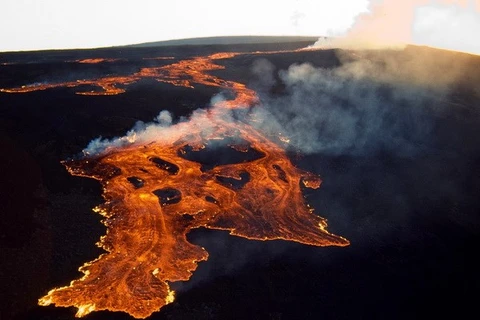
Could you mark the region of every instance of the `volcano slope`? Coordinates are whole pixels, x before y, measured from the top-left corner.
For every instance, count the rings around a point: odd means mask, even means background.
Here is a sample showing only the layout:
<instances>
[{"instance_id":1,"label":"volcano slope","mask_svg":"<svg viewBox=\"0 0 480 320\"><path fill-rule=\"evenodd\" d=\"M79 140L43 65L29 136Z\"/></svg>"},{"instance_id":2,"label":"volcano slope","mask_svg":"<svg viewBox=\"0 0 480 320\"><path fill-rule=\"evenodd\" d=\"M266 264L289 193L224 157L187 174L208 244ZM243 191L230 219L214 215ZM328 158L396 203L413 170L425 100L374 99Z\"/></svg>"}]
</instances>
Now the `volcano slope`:
<instances>
[{"instance_id":1,"label":"volcano slope","mask_svg":"<svg viewBox=\"0 0 480 320\"><path fill-rule=\"evenodd\" d=\"M114 49L105 50L7 54L2 56L0 87L2 134L7 155L4 159L5 190L2 246L6 248L2 267L7 289L5 315L18 318L69 318L75 315L75 309L35 307L36 300L52 288L68 285L69 281L81 277L76 268L104 252L93 245L106 232L97 216L88 212L102 203L100 184L92 180L70 176L60 162L78 154L96 137L121 137L139 121L150 122L162 110L168 110L174 123L202 116L197 109L217 111L216 106L237 97L227 87L195 82L190 87L159 81L154 77L130 78L144 69L165 67L182 61L223 52L241 52L214 62L222 67L204 72L214 78L242 84L256 93L257 99L240 110L229 110L227 120L223 116L215 119L245 125L268 138L271 148L282 148L297 169L323 178L321 189L309 189L302 186L317 186L316 180L296 180L307 203L329 222L329 231L350 240L350 246L344 248L307 246L283 241L257 242L206 229L194 229L187 234L188 242L204 248L210 254L209 261L201 263L189 282L170 284L177 293L176 300L151 316L157 318L305 317L349 318L353 316L387 316L391 318L439 312L422 299L429 295L446 306L441 312L467 312L478 284L473 275L476 268L472 255L478 235L478 145L479 59L475 56L412 46L399 51L297 50L307 44L290 44ZM190 159L201 164L200 171L205 172L239 160L241 155L222 152L192 139L185 150L188 155L207 149ZM244 180L240 173L217 172L226 184ZM171 123L168 116L157 121L155 127ZM274 175L281 180L283 169L272 166ZM203 206L215 205L216 197L209 196ZM100 87L89 80L98 78L107 79ZM156 161L158 166L173 169L170 162ZM236 151L249 147L235 140L227 145L240 145ZM167 198L175 200L175 191L164 190ZM92 317L110 317L111 313L99 312ZM136 125L137 133L149 125ZM111 144L98 141L101 148ZM96 95L108 91L112 95ZM25 297L17 298L26 289Z\"/></svg>"}]
</instances>

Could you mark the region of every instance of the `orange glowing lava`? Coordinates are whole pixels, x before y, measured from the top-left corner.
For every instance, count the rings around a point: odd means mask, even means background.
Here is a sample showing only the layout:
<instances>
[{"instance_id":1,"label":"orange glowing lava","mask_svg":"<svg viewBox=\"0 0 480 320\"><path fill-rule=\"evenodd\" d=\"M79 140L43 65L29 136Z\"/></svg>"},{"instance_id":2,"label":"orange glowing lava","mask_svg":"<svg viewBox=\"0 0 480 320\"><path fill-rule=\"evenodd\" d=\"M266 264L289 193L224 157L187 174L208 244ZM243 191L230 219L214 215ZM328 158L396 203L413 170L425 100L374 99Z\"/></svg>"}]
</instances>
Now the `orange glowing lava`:
<instances>
[{"instance_id":1,"label":"orange glowing lava","mask_svg":"<svg viewBox=\"0 0 480 320\"><path fill-rule=\"evenodd\" d=\"M70 174L97 179L102 184L105 203L93 209L104 217L103 223L108 229L97 245L107 251L95 260L86 263L79 269L84 275L67 286L53 289L38 301L40 305L73 306L78 309L76 316L80 317L97 310L123 311L137 318L145 318L174 300L174 293L169 286L170 282L189 280L199 261L207 261L208 255L205 249L188 242L186 236L193 229L201 227L210 229L227 230L230 234L256 240L287 240L315 246L347 246L348 240L328 232L326 220L314 214L303 197L302 186L315 189L320 187L321 181L318 176L301 170L294 166L283 149L245 121L231 119L229 109L247 107L258 104L256 93L241 83L221 79L206 72L225 68L216 64L214 60L231 58L239 53L218 53L203 57L197 57L160 67L144 68L130 76L101 78L94 80L82 80L60 84L11 89L5 92L24 92L59 87L76 87L92 85L102 88L102 92L76 92L80 94L118 94L125 90L119 86L125 86L142 78L151 78L178 86L192 87L197 84L229 89L236 94L234 99L217 103L209 110L197 113L188 121L161 128L147 139L131 141L121 146L111 146L99 155L87 155L81 160L63 161ZM209 158L210 163L201 162Z\"/></svg>"},{"instance_id":2,"label":"orange glowing lava","mask_svg":"<svg viewBox=\"0 0 480 320\"><path fill-rule=\"evenodd\" d=\"M225 107L233 107L239 105L253 105L257 100L255 92L247 87L243 84L236 82L224 80L206 73L208 71L224 69L224 67L214 63L214 60L230 58L240 53L218 53L204 57L196 57L161 67L155 67L143 68L139 71L130 75L122 76L111 76L94 79L81 79L74 81L55 83L37 83L9 89L3 88L0 92L11 93L23 93L56 88L79 88L87 86L99 88L96 90L83 91L79 89L76 93L82 95L117 95L125 92L125 87L142 79L149 78L162 82L169 83L178 86L193 88L195 84L218 87L224 89L232 90L237 93L237 98L232 101L225 102ZM87 59L82 61L96 61L91 63L97 63L104 59Z\"/></svg>"},{"instance_id":3,"label":"orange glowing lava","mask_svg":"<svg viewBox=\"0 0 480 320\"><path fill-rule=\"evenodd\" d=\"M215 60L226 59L230 58L243 54L272 54L289 52L302 51L303 49L289 51L270 51L262 52L258 51L249 53L227 52L213 54L184 60L164 66L143 68L136 72L130 75L120 76L110 76L93 79L81 79L74 81L54 83L47 83L41 82L14 88L0 88L0 92L9 93L25 93L57 88L79 88L88 86L97 88L99 89L86 91L79 89L75 94L84 95L115 95L123 93L126 91L125 87L142 79L150 78L160 82L170 83L176 86L181 86L191 88L196 84L211 86L233 91L237 94L235 100L224 101L224 107L233 108L240 105L243 106L253 105L258 102L255 92L241 83L232 81L224 80L207 73L207 71L226 69L225 67L214 63ZM91 59L78 60L75 62L88 63L98 63L116 59L106 59L99 58ZM169 59L174 57L157 57L161 60Z\"/></svg>"},{"instance_id":4,"label":"orange glowing lava","mask_svg":"<svg viewBox=\"0 0 480 320\"><path fill-rule=\"evenodd\" d=\"M97 58L93 58L89 59L84 59L76 60L75 62L86 64L95 64L107 62L115 62L121 60L119 59L115 59Z\"/></svg>"},{"instance_id":5,"label":"orange glowing lava","mask_svg":"<svg viewBox=\"0 0 480 320\"><path fill-rule=\"evenodd\" d=\"M157 141L111 150L106 156L78 161L68 161L64 163L71 174L99 179L103 186L106 203L95 209L105 217L104 223L109 229L98 245L109 252L81 267L84 277L72 282L69 286L52 290L40 300L40 305L74 306L78 308L78 317L94 310L124 311L137 318L145 318L173 300L173 293L167 283L188 280L199 262L208 259L208 254L205 249L187 242L186 236L190 230L201 227L228 231L234 235L256 240L283 239L316 246L349 245L347 240L326 231L326 221L313 213L304 200L300 185L318 189L321 181L318 177L298 169L290 162L283 149L246 124L223 120L221 112L214 113L208 112L192 121L178 124L170 128ZM187 155L199 152L211 144L230 138L239 139L249 144L230 147L246 153L254 149L259 158L239 163L217 165L212 168L204 169L202 164L188 159Z\"/></svg>"}]
</instances>

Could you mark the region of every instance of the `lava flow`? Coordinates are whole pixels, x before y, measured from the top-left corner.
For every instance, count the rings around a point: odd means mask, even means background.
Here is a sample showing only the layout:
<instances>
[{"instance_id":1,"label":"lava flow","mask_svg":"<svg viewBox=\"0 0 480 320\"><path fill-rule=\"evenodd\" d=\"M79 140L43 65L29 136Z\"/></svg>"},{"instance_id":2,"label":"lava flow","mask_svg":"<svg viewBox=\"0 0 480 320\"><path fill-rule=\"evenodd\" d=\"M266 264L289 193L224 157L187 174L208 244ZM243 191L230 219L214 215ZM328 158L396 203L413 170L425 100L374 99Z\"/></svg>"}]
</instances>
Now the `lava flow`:
<instances>
[{"instance_id":1,"label":"lava flow","mask_svg":"<svg viewBox=\"0 0 480 320\"><path fill-rule=\"evenodd\" d=\"M104 88L103 94L120 94L119 84L126 85L145 77L179 86L192 87L195 83L233 90L235 99L217 103L210 109L196 112L188 121L166 127L154 128L156 133L124 140L121 145L112 145L96 156L87 154L80 160L63 161L70 174L99 180L103 186L105 203L93 209L103 216L107 232L96 245L107 251L96 259L79 267L84 276L64 287L54 289L39 300L39 305L73 306L78 309L76 316L80 317L97 310L124 311L137 318L145 318L174 300L174 294L168 283L188 280L200 261L206 261L209 255L204 248L188 242L186 237L190 230L201 227L228 231L233 235L256 240L287 240L315 246L347 246L349 241L326 231L326 220L313 213L302 195L302 186L315 189L321 185L320 177L296 168L288 158L283 148L269 139L258 130L247 124L246 119L232 120L230 109L248 107L259 103L256 94L243 84L208 75L207 71L223 68L212 61L233 57L238 53L221 53L181 61L166 66L143 69L129 77L107 77L86 82ZM63 86L79 86L86 83L73 82Z\"/></svg>"},{"instance_id":2,"label":"lava flow","mask_svg":"<svg viewBox=\"0 0 480 320\"><path fill-rule=\"evenodd\" d=\"M115 59L97 58L88 58L90 59L85 59L75 60L75 62L85 64L95 64L107 62L115 62L121 59Z\"/></svg>"},{"instance_id":3,"label":"lava flow","mask_svg":"<svg viewBox=\"0 0 480 320\"><path fill-rule=\"evenodd\" d=\"M226 107L234 107L239 105L252 105L257 101L255 92L249 89L243 84L231 81L227 81L206 73L208 71L223 69L226 68L213 62L215 60L230 58L240 53L217 53L204 57L195 57L164 66L143 68L139 71L129 75L119 76L110 76L93 79L79 79L74 81L53 83L49 83L41 82L14 88L1 88L0 92L11 93L23 93L58 88L79 88L87 86L100 88L100 90L79 91L75 92L80 95L117 95L125 92L125 87L146 78L179 86L194 88L194 84L199 84L208 86L212 86L235 91L238 97L234 100L226 102ZM109 60L98 58L94 59L77 60L76 62L85 63L99 63Z\"/></svg>"}]
</instances>

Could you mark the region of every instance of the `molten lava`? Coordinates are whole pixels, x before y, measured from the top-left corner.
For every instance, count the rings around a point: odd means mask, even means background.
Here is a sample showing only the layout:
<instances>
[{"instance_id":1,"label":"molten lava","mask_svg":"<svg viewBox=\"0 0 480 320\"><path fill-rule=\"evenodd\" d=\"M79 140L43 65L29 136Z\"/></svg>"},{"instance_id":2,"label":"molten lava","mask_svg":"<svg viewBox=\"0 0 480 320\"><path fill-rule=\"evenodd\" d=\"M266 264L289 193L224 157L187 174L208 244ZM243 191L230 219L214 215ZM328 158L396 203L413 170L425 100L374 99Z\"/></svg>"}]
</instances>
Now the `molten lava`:
<instances>
[{"instance_id":1,"label":"molten lava","mask_svg":"<svg viewBox=\"0 0 480 320\"><path fill-rule=\"evenodd\" d=\"M137 318L145 318L174 300L174 294L168 283L188 280L200 261L208 260L206 249L187 242L187 234L193 229L201 227L228 231L234 235L256 240L282 239L315 246L347 246L349 241L326 231L326 220L314 214L303 198L301 186L316 189L320 187L321 181L319 177L295 167L280 146L243 120L231 120L230 108L249 107L259 102L255 92L240 83L221 79L206 72L223 68L213 60L232 58L239 53L220 53L181 61L162 67L144 68L131 76L109 77L50 85L38 85L6 90L6 92L25 92L63 86L72 87L95 85L102 88L103 92L76 92L80 94L116 94L124 92L120 85L125 86L142 78L152 78L172 85L190 87L199 84L232 90L236 95L234 99L217 103L209 110L196 112L189 121L157 129L156 134L126 143L122 146L111 146L98 155L87 155L82 159L62 162L71 174L99 180L103 186L105 203L93 209L103 216L107 232L97 244L108 252L78 269L85 275L67 286L51 290L47 295L39 300L39 305L75 306L79 317L96 310L124 311ZM288 141L287 137L279 137L283 141Z\"/></svg>"},{"instance_id":2,"label":"molten lava","mask_svg":"<svg viewBox=\"0 0 480 320\"><path fill-rule=\"evenodd\" d=\"M9 89L0 89L0 92L13 93L24 93L42 90L65 87L72 88L91 86L99 88L101 90L79 91L75 93L82 95L117 95L125 92L125 87L142 79L149 78L179 86L194 88L194 84L198 84L217 87L230 90L234 90L237 94L236 100L225 102L227 107L234 107L240 105L251 105L257 102L256 94L253 90L249 89L243 84L236 82L224 80L206 73L208 71L224 69L225 67L218 65L212 61L216 60L230 58L240 53L217 53L209 56L201 57L196 57L161 67L155 67L143 68L139 71L130 75L122 76L111 76L94 79L81 79L74 81L55 83L37 83ZM97 63L108 60L99 58L93 59L78 60L77 62L90 63Z\"/></svg>"},{"instance_id":3,"label":"molten lava","mask_svg":"<svg viewBox=\"0 0 480 320\"><path fill-rule=\"evenodd\" d=\"M75 60L75 62L86 64L96 64L106 62L115 62L121 59L115 59L97 58L91 58L89 59L85 59Z\"/></svg>"}]
</instances>

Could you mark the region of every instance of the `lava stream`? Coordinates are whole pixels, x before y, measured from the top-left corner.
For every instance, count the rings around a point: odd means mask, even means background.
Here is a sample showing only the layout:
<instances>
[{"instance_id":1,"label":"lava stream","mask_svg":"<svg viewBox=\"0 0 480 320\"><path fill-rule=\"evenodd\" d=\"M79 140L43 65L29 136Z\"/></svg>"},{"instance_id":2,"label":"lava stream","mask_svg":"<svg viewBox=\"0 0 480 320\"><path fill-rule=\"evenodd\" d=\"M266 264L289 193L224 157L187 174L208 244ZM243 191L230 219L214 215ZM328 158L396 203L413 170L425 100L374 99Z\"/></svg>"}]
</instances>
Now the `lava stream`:
<instances>
[{"instance_id":1,"label":"lava stream","mask_svg":"<svg viewBox=\"0 0 480 320\"><path fill-rule=\"evenodd\" d=\"M215 104L212 109L197 113L188 121L159 129L158 135L148 141L141 140L118 147L113 146L98 155L87 155L81 160L63 161L70 174L97 179L102 184L105 203L93 209L104 217L103 223L108 231L97 244L107 252L93 261L85 263L79 270L85 275L67 286L53 289L38 301L40 305L73 306L78 309L77 316L81 317L95 310L124 311L137 318L145 318L174 300L174 293L169 286L170 282L188 280L200 261L208 260L206 249L188 242L186 237L190 230L201 227L228 231L233 235L255 240L287 240L315 246L345 246L349 244L347 239L328 233L326 220L314 214L303 198L301 186L316 189L320 187L320 177L296 168L291 162L283 149L245 121L231 119L229 109L258 105L257 94L242 83L221 79L207 72L224 68L213 61L234 57L240 53L218 53L212 55L184 60L161 67L143 68L131 75L115 76L53 84L39 84L0 91L17 93L63 87L97 86L101 91L76 91L84 95L111 95L123 93L128 85L144 78L150 78L177 86L192 87L197 84L227 89L235 93L235 98ZM210 163L202 163L200 152L209 152ZM226 162L218 150L226 150L224 154L234 155ZM100 63L101 58L86 63Z\"/></svg>"}]
</instances>

